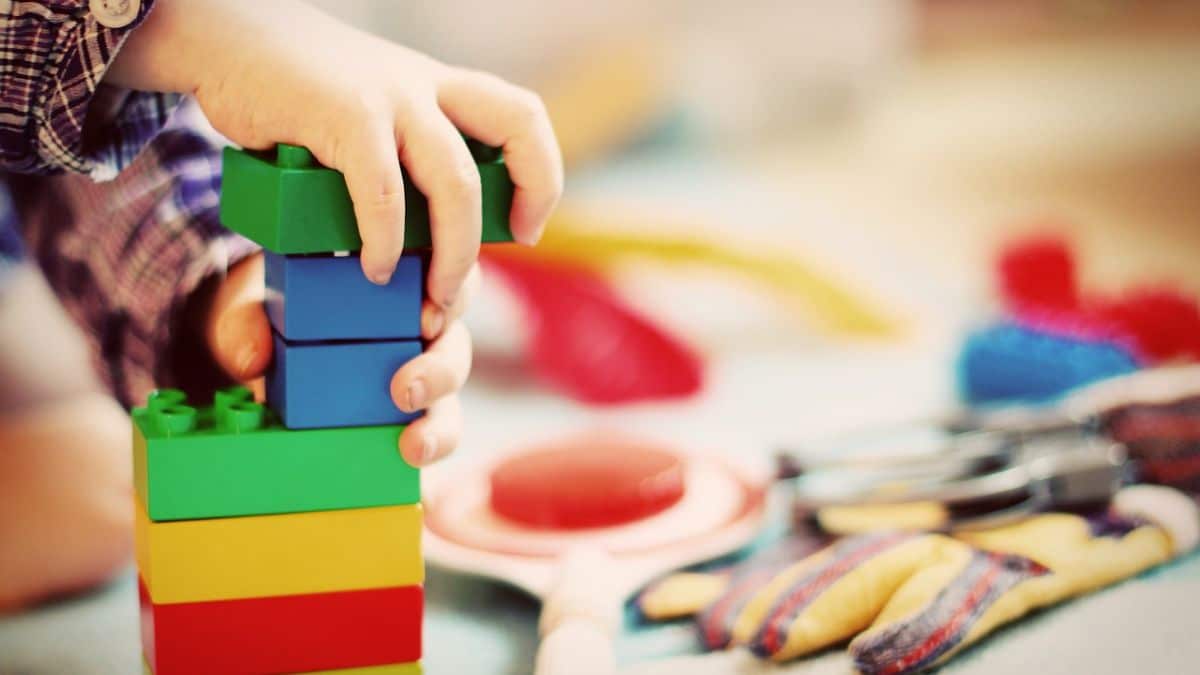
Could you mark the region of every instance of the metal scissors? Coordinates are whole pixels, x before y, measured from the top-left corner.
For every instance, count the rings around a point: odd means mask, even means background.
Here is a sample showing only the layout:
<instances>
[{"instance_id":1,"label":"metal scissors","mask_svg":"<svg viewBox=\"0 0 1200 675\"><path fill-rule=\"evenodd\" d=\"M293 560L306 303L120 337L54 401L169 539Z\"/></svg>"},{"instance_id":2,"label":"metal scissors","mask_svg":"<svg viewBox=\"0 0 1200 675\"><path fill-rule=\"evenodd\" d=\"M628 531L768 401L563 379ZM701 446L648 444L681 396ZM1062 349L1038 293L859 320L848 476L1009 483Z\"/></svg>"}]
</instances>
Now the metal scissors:
<instances>
[{"instance_id":1,"label":"metal scissors","mask_svg":"<svg viewBox=\"0 0 1200 675\"><path fill-rule=\"evenodd\" d=\"M1181 405L1179 401L1200 395L1200 366L1146 371L1084 388L1049 407L1019 407L988 411L969 410L942 419L872 430L833 442L822 450L786 448L777 454L777 474L792 483L794 511L799 519L808 519L831 507L874 506L934 503L944 508L946 529L991 527L1045 510L1082 510L1104 505L1121 486L1147 477L1140 462L1120 436L1113 434L1114 422L1140 410L1171 411L1172 416L1156 415L1151 418L1172 420L1172 428L1180 428L1180 417L1200 429L1200 405Z\"/></svg>"}]
</instances>

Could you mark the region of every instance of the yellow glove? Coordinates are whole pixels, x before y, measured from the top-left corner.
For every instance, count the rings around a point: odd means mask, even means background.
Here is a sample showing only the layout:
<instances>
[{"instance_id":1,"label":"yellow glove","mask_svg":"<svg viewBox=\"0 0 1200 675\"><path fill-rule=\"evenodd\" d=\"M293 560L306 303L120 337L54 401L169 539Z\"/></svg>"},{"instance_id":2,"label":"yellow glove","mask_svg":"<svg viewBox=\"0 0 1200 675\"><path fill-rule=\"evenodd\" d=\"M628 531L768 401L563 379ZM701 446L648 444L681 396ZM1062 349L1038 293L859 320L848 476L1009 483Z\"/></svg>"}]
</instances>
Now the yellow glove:
<instances>
[{"instance_id":1,"label":"yellow glove","mask_svg":"<svg viewBox=\"0 0 1200 675\"><path fill-rule=\"evenodd\" d=\"M856 636L849 648L857 668L864 673L910 673L938 665L1000 626L1035 610L1125 579L1193 548L1200 537L1200 515L1193 500L1170 488L1138 486L1121 491L1108 514L1093 518L1064 514L1045 514L994 530L956 534L874 533L842 539L829 547L782 569L756 568L709 580L699 626L709 647L744 646L762 657L782 662ZM644 592L640 606L652 618L668 597L676 614L684 610L679 579L670 578Z\"/></svg>"}]
</instances>

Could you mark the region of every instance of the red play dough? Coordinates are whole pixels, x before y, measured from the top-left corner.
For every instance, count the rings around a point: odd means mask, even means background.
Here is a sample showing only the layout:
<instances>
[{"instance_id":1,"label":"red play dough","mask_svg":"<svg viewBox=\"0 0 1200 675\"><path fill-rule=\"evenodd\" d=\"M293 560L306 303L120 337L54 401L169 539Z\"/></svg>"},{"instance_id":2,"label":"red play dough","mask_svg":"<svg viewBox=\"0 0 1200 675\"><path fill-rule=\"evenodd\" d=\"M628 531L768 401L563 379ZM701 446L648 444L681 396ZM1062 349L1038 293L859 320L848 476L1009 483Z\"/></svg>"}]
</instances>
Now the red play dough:
<instances>
[{"instance_id":1,"label":"red play dough","mask_svg":"<svg viewBox=\"0 0 1200 675\"><path fill-rule=\"evenodd\" d=\"M526 526L542 529L571 530L619 525L643 519L663 511L678 502L685 492L683 461L676 454L645 443L617 440L580 439L519 454L499 464L490 475L490 506L497 514Z\"/></svg>"}]
</instances>

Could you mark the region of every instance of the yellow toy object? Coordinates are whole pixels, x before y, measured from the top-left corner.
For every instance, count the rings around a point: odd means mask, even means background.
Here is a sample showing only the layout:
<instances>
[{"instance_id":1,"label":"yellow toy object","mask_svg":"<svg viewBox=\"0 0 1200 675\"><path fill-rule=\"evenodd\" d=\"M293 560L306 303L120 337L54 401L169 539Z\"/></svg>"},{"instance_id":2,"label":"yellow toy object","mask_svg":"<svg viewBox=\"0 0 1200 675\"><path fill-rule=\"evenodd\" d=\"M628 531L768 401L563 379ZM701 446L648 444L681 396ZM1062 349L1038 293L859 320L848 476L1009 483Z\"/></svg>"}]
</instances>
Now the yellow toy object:
<instances>
[{"instance_id":1,"label":"yellow toy object","mask_svg":"<svg viewBox=\"0 0 1200 675\"><path fill-rule=\"evenodd\" d=\"M803 308L816 325L836 335L891 337L900 332L899 322L866 297L795 257L732 250L726 243L691 237L613 233L605 222L589 223L589 218L559 207L536 251L527 255L563 257L594 266L605 266L620 259L639 257L670 264L702 264L741 274L774 290ZM642 134L669 107L663 73L664 52L658 35L628 36L619 43L596 45L570 61L556 78L538 87L557 131L565 165L570 168L607 155Z\"/></svg>"},{"instance_id":2,"label":"yellow toy object","mask_svg":"<svg viewBox=\"0 0 1200 675\"><path fill-rule=\"evenodd\" d=\"M1118 493L1109 512L1095 517L1056 513L1033 516L1005 527L949 535L881 532L849 537L781 571L774 570L747 586L737 579L752 579L752 572L735 573L720 595L705 597L699 626L709 646L745 646L760 657L778 661L793 659L855 635L848 649L859 672L897 674L918 672L939 665L998 628L1033 611L1109 585L1167 561L1194 548L1200 538L1200 511L1189 497L1168 487L1133 486ZM652 618L672 580L668 579L643 593L642 610ZM685 603L674 596L672 608L679 613Z\"/></svg>"},{"instance_id":3,"label":"yellow toy object","mask_svg":"<svg viewBox=\"0 0 1200 675\"><path fill-rule=\"evenodd\" d=\"M420 545L421 505L394 506L275 515L162 522L151 522L139 501L136 520L138 565L152 601L159 604L291 595L422 584L424 572Z\"/></svg>"},{"instance_id":4,"label":"yellow toy object","mask_svg":"<svg viewBox=\"0 0 1200 675\"><path fill-rule=\"evenodd\" d=\"M598 219L560 207L535 252L505 250L504 255L532 255L564 259L593 267L604 268L631 258L642 258L669 265L704 265L742 275L771 289L796 306L819 327L831 334L880 338L895 337L902 331L900 322L863 295L793 256L739 250L724 243L689 235L637 234L624 227L619 233Z\"/></svg>"}]
</instances>

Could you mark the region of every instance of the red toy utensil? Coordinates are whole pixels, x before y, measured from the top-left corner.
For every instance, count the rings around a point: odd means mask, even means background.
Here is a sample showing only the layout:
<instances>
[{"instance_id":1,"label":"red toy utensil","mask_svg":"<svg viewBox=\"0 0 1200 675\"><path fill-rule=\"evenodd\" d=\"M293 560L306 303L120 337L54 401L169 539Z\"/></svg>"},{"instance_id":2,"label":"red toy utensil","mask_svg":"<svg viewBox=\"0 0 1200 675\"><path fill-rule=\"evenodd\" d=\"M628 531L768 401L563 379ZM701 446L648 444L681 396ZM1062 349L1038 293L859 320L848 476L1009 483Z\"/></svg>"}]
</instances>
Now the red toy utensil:
<instances>
[{"instance_id":1,"label":"red toy utensil","mask_svg":"<svg viewBox=\"0 0 1200 675\"><path fill-rule=\"evenodd\" d=\"M663 449L650 443L599 433L513 454L463 470L436 466L423 476L423 504L426 516L423 546L428 563L445 569L502 580L543 599L536 673L540 675L612 675L616 672L612 644L624 601L649 581L672 570L724 555L747 545L758 533L764 518L770 477L715 457ZM564 453L586 455L591 459L566 467L594 481L608 476L602 458L625 459L633 454L670 455L679 465L683 480L681 498L670 506L615 525L552 529L529 525L507 518L492 507L489 489L497 469L527 463L544 464L548 447ZM542 504L562 516L577 505L553 497L561 492L543 489ZM649 470L624 477L626 488L659 473L653 461ZM595 513L595 502L586 501L583 511Z\"/></svg>"},{"instance_id":2,"label":"red toy utensil","mask_svg":"<svg viewBox=\"0 0 1200 675\"><path fill-rule=\"evenodd\" d=\"M587 268L564 263L538 260L525 256L488 252L481 256L485 267L507 282L526 308L530 329L527 356L531 370L562 393L585 403L610 404L683 397L697 392L702 384L702 361L695 352L623 303L603 277Z\"/></svg>"}]
</instances>

